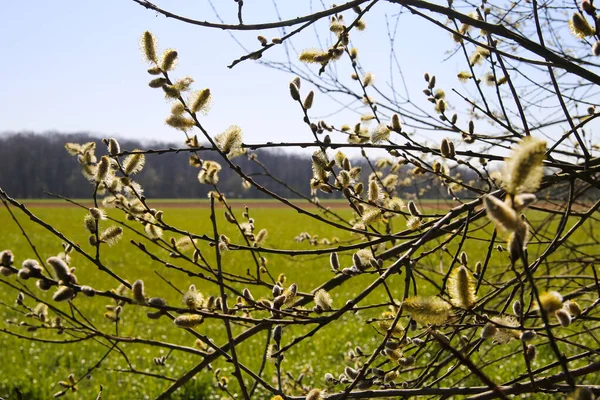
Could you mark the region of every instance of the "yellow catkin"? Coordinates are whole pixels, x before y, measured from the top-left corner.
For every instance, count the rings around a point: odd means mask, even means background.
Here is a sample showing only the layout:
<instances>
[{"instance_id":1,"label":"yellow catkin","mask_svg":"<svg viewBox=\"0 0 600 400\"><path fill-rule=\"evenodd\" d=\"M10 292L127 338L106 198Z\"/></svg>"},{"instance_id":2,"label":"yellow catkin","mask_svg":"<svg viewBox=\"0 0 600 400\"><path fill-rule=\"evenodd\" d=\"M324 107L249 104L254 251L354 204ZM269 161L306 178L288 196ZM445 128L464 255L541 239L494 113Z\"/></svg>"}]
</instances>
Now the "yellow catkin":
<instances>
[{"instance_id":1,"label":"yellow catkin","mask_svg":"<svg viewBox=\"0 0 600 400\"><path fill-rule=\"evenodd\" d=\"M574 13L569 21L569 27L573 35L579 38L584 38L589 36L593 36L595 34L595 30L589 23L586 18L582 16L579 12L574 12Z\"/></svg>"},{"instance_id":2,"label":"yellow catkin","mask_svg":"<svg viewBox=\"0 0 600 400\"><path fill-rule=\"evenodd\" d=\"M467 268L463 265L455 269L452 272L448 281L448 290L453 305L460 308L467 309L471 308L475 303L476 300L475 287L472 277Z\"/></svg>"},{"instance_id":3,"label":"yellow catkin","mask_svg":"<svg viewBox=\"0 0 600 400\"><path fill-rule=\"evenodd\" d=\"M103 181L108 177L110 166L110 160L108 156L103 156L98 164L96 171L95 178L96 183L99 183Z\"/></svg>"},{"instance_id":4,"label":"yellow catkin","mask_svg":"<svg viewBox=\"0 0 600 400\"><path fill-rule=\"evenodd\" d=\"M101 242L105 243L109 246L111 246L115 244L119 241L122 236L124 230L120 227L114 226L108 228L104 231L102 233L99 238Z\"/></svg>"},{"instance_id":5,"label":"yellow catkin","mask_svg":"<svg viewBox=\"0 0 600 400\"><path fill-rule=\"evenodd\" d=\"M212 101L211 93L209 88L205 88L197 92L194 96L191 103L190 110L194 113L207 113L210 108L210 105Z\"/></svg>"},{"instance_id":6,"label":"yellow catkin","mask_svg":"<svg viewBox=\"0 0 600 400\"><path fill-rule=\"evenodd\" d=\"M199 315L183 315L176 318L175 318L174 322L177 327L184 328L192 328L199 325L203 323L203 317Z\"/></svg>"},{"instance_id":7,"label":"yellow catkin","mask_svg":"<svg viewBox=\"0 0 600 400\"><path fill-rule=\"evenodd\" d=\"M306 49L301 51L299 55L299 61L307 63L320 63L327 62L330 58L328 53L321 50L315 49Z\"/></svg>"},{"instance_id":8,"label":"yellow catkin","mask_svg":"<svg viewBox=\"0 0 600 400\"><path fill-rule=\"evenodd\" d=\"M305 399L308 400L318 400L322 399L321 392L322 394L322 390L318 389L313 389L309 391Z\"/></svg>"},{"instance_id":9,"label":"yellow catkin","mask_svg":"<svg viewBox=\"0 0 600 400\"><path fill-rule=\"evenodd\" d=\"M563 302L563 297L559 292L555 291L550 291L539 294L539 298L540 304L540 308L544 310L548 313L552 313L562 308Z\"/></svg>"},{"instance_id":10,"label":"yellow catkin","mask_svg":"<svg viewBox=\"0 0 600 400\"><path fill-rule=\"evenodd\" d=\"M75 294L75 290L70 287L66 286L62 286L54 293L53 298L54 301L59 302L68 301L72 299Z\"/></svg>"},{"instance_id":11,"label":"yellow catkin","mask_svg":"<svg viewBox=\"0 0 600 400\"><path fill-rule=\"evenodd\" d=\"M150 31L145 31L142 36L140 42L140 46L142 50L147 61L155 63L157 62L156 47L156 41L154 36Z\"/></svg>"},{"instance_id":12,"label":"yellow catkin","mask_svg":"<svg viewBox=\"0 0 600 400\"><path fill-rule=\"evenodd\" d=\"M195 126L195 121L189 118L184 117L180 115L171 115L165 120L166 124L174 128L185 131L190 129Z\"/></svg>"},{"instance_id":13,"label":"yellow catkin","mask_svg":"<svg viewBox=\"0 0 600 400\"><path fill-rule=\"evenodd\" d=\"M505 160L505 167L503 177L505 189L512 195L524 192L533 192L537 190L541 182L543 175L543 168L542 163L544 159L547 146L544 140L530 136L528 136L515 148L510 158Z\"/></svg>"},{"instance_id":14,"label":"yellow catkin","mask_svg":"<svg viewBox=\"0 0 600 400\"><path fill-rule=\"evenodd\" d=\"M330 310L334 301L332 299L328 292L323 289L319 289L314 295L314 300L316 305L320 307L324 310Z\"/></svg>"},{"instance_id":15,"label":"yellow catkin","mask_svg":"<svg viewBox=\"0 0 600 400\"><path fill-rule=\"evenodd\" d=\"M374 130L371 134L371 139L372 143L377 144L385 141L389 139L390 133L390 129L387 125L383 124L379 124Z\"/></svg>"},{"instance_id":16,"label":"yellow catkin","mask_svg":"<svg viewBox=\"0 0 600 400\"><path fill-rule=\"evenodd\" d=\"M178 55L177 51L173 49L167 49L163 54L161 62L161 69L164 71L170 71L175 68L176 63Z\"/></svg>"},{"instance_id":17,"label":"yellow catkin","mask_svg":"<svg viewBox=\"0 0 600 400\"><path fill-rule=\"evenodd\" d=\"M483 200L489 218L495 223L497 227L504 231L513 232L517 227L519 222L519 218L517 214L509 205L497 198L492 196L486 196Z\"/></svg>"},{"instance_id":18,"label":"yellow catkin","mask_svg":"<svg viewBox=\"0 0 600 400\"><path fill-rule=\"evenodd\" d=\"M246 153L242 147L242 131L240 127L235 125L231 125L225 132L219 134L214 138L218 148L230 158L233 158L237 156Z\"/></svg>"},{"instance_id":19,"label":"yellow catkin","mask_svg":"<svg viewBox=\"0 0 600 400\"><path fill-rule=\"evenodd\" d=\"M416 322L424 325L427 324L442 324L448 319L450 310L450 305L439 298L434 296L414 296L406 299L403 303L402 307Z\"/></svg>"},{"instance_id":20,"label":"yellow catkin","mask_svg":"<svg viewBox=\"0 0 600 400\"><path fill-rule=\"evenodd\" d=\"M138 153L129 155L124 159L123 164L123 168L126 174L129 175L134 174L140 172L143 168L145 164L145 155L140 153ZM137 149L133 151L142 151Z\"/></svg>"}]
</instances>

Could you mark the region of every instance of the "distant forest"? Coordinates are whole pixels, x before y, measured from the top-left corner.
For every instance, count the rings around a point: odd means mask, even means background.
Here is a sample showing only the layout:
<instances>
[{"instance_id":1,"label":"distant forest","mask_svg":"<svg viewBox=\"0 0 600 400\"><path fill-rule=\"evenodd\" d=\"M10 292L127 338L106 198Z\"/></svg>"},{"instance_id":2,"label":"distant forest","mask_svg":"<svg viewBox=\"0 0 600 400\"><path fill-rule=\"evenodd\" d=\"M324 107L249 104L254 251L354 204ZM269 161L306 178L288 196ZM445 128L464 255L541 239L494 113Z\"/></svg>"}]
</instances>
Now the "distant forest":
<instances>
[{"instance_id":1,"label":"distant forest","mask_svg":"<svg viewBox=\"0 0 600 400\"><path fill-rule=\"evenodd\" d=\"M72 134L52 133L37 134L26 132L0 134L0 186L11 196L18 198L48 198L47 191L72 198L90 198L94 188L82 175L81 168L75 157L68 154L63 146L68 142L82 143L93 141L97 143L96 152L97 157L107 154L101 137L83 133ZM150 155L146 157L146 165L141 173L135 176L135 180L141 184L148 198L204 198L211 188L198 182L197 177L199 170L189 165L188 154L165 153L160 155ZM287 189L264 174L264 170L256 163L243 156L234 159L235 163L262 185L287 198L297 198L299 193L310 197L309 181L312 176L310 156L288 153L281 151L257 150L257 159L278 179L291 187L293 191ZM267 198L265 194L253 188L244 190L241 178L221 161L222 169L219 174L219 189L230 198ZM400 188L402 198L407 198L418 189L422 198L449 198L448 193L439 185L427 185L427 181L417 180L414 185ZM157 142L143 143L133 140L119 139L122 150L180 148L184 145ZM219 161L218 155L206 151L201 153L200 158ZM461 167L460 173L463 179L469 180L474 178L470 170ZM371 169L361 160L357 160L363 168L362 178L367 179ZM319 197L323 199L340 198L339 193L329 194L320 193ZM406 166L397 173L401 180L411 173Z\"/></svg>"},{"instance_id":2,"label":"distant forest","mask_svg":"<svg viewBox=\"0 0 600 400\"><path fill-rule=\"evenodd\" d=\"M68 154L64 146L67 142L83 143L92 141L97 143L96 154L98 158L107 153L101 137L83 133L70 134L54 133L35 134L27 132L0 134L0 186L10 195L17 198L49 198L44 192L50 192L73 198L89 198L93 192L93 187L82 175L81 168L75 157ZM159 155L146 156L146 164L142 172L135 176L135 180L143 186L147 197L158 198L197 198L207 196L210 187L199 183L197 177L199 170L189 165L187 153L167 153ZM310 195L309 181L312 175L310 157L276 151L257 151L258 160L278 178L302 194ZM253 188L247 189L242 188L242 179L221 161L223 169L219 174L219 189L231 198L266 198L264 194ZM286 197L299 197L266 176L254 176L265 172L260 166L242 156L233 160L245 171L255 177L258 182ZM133 140L119 139L122 150L181 148L184 144L150 142L142 143ZM202 151L200 158L218 160L218 155Z\"/></svg>"}]
</instances>

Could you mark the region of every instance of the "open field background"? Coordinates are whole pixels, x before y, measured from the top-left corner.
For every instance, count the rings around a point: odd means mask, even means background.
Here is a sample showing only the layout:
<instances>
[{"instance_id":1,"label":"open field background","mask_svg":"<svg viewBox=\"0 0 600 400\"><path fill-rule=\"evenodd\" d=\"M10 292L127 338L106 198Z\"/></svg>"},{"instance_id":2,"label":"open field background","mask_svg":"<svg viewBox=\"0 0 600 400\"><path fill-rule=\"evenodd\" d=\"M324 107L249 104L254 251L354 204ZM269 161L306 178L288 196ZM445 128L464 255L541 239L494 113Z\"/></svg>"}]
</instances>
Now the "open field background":
<instances>
[{"instance_id":1,"label":"open field background","mask_svg":"<svg viewBox=\"0 0 600 400\"><path fill-rule=\"evenodd\" d=\"M0 333L0 397L15 398L15 388L19 388L26 399L47 399L59 390L58 381L65 380L69 372L82 377L107 351L106 340L101 339L59 346L24 340ZM286 354L281 368L295 377L304 372L304 383L313 387L325 387L323 376L326 371L338 376L352 361L347 358L348 351L358 345L367 353L381 340L375 325L366 322L381 313L380 309L345 315L342 320L325 328L309 341L303 342ZM144 279L147 295L165 297L169 304L180 305L181 296L176 289L184 292L192 282L205 296L218 294L218 288L169 269L150 259L128 242L142 239L134 231L126 230L123 239L112 248L103 248L102 259L107 266L129 281ZM296 249L313 248L307 242L297 243L293 238L304 231L332 240L336 230L290 210L271 206L263 201L235 201L236 215L241 216L243 205L248 205L257 229L268 228L269 234L264 247ZM153 398L171 383L139 374L116 371L128 368L122 357L114 353L101 364L102 371L81 382L77 394L67 394L66 398L94 399L102 384L106 399L136 399ZM287 285L296 281L301 292L308 291L332 276L327 256L290 257L267 254L269 271L275 276L285 272ZM165 318L156 321L148 319L141 307L125 307L119 335L171 342L193 347L195 339ZM154 365L153 358L167 354L167 349L151 348L142 344L120 344L121 348L139 372L176 378L202 360L196 355L175 351L169 357L165 366ZM91 250L83 224L86 209L60 206L64 202L30 201L34 213L87 250ZM204 199L197 201L178 201L156 200L148 203L164 210L164 221L196 233L210 232L209 209L196 205L209 203ZM501 359L483 369L489 376L500 383L525 374L523 363L510 363L519 356L520 343L514 341L501 347L486 342L481 349L489 359ZM0 250L12 249L17 265L34 254L3 206L0 210ZM35 338L62 341L70 338L52 331L39 330L33 334L17 324L24 319L22 309L3 307L0 313L2 329ZM44 259L62 252L60 241L13 209ZM104 318L106 299L78 297L72 302L95 326L106 332L114 333L114 324ZM212 372L204 371L178 392L176 398L219 398L224 394L216 389ZM117 286L110 278L74 252L71 265L76 267L80 283L107 290ZM416 267L435 282L441 280L459 238L447 247L421 260ZM494 227L482 219L465 244L471 266L485 258L489 243L481 239L490 236ZM266 343L266 331L238 348L241 361L254 369L260 364ZM340 289L331 292L335 309L358 293L375 278L367 274L352 279ZM495 250L486 278L497 283L512 278L506 253ZM230 251L224 254L224 270L244 275L247 268L255 268L248 253ZM541 225L547 216L531 210L528 215L533 226L538 227L537 238L544 242L555 229L559 215ZM207 321L196 329L221 344L227 339L221 321ZM600 228L589 222L570 240L594 246ZM575 277L546 284L548 289L567 291L593 282ZM42 299L51 301L52 291L43 294L32 281L23 282L12 276L1 280L17 287L23 283ZM0 287L0 302L13 306L19 291L3 283ZM241 236L223 219L223 210L219 208L219 230L238 243ZM402 298L405 276L395 276L388 284L396 298ZM364 301L364 306L387 300L383 290L377 290ZM436 295L436 289L424 279L419 279L419 294ZM283 343L288 342L306 330L299 328L284 330ZM545 365L552 356L546 346L540 346L539 365ZM457 382L481 384L468 371L463 370ZM424 212L433 213L448 207L430 203L421 205ZM168 259L167 252L146 241L146 246L163 259ZM205 242L199 245L207 259L213 260L214 252ZM222 374L231 377L230 365L218 362L212 368L222 368ZM346 217L351 216L341 203L333 202L337 212ZM549 260L566 258L570 248L566 246ZM255 298L271 298L270 292L266 289L262 292L252 292ZM582 327L562 329L557 336L566 336ZM420 373L419 362L407 372L407 377ZM535 257L540 247L532 243L529 247L530 257ZM274 377L274 367L268 364L263 376ZM337 237L341 243L357 240L350 235ZM349 253L341 258L343 266L351 264ZM109 210L109 216L123 220L117 210ZM172 259L171 264L191 267L178 259ZM168 287L156 273L169 280L175 288ZM25 303L32 308L37 303L26 296ZM394 228L403 228L404 221L398 218ZM68 304L56 303L60 309L69 310ZM434 354L420 353L424 361ZM570 274L566 265L565 275L577 274L575 268ZM244 327L237 326L233 333L240 333ZM584 307L588 305L585 297L579 303ZM590 384L600 384L598 377ZM317 245L326 248L336 245ZM166 239L173 235L165 232ZM421 250L432 248L433 243ZM569 365L576 368L578 362ZM558 372L558 368L546 372Z\"/></svg>"}]
</instances>

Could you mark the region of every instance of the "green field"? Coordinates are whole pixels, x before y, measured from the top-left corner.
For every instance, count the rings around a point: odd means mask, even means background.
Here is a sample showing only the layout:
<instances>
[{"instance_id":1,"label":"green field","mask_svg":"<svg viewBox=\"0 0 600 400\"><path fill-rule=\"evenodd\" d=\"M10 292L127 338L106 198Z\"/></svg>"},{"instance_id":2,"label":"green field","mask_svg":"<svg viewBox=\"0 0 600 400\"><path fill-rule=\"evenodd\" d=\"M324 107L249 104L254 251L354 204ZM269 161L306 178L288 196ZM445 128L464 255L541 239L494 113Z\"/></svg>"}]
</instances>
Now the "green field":
<instances>
[{"instance_id":1,"label":"green field","mask_svg":"<svg viewBox=\"0 0 600 400\"><path fill-rule=\"evenodd\" d=\"M15 388L19 389L26 399L47 399L61 389L57 382L66 380L69 373L81 378L107 351L107 340L101 339L72 344L51 345L2 334L0 338L0 397L16 399ZM382 309L350 313L285 354L282 369L296 377L301 373L306 374L303 383L309 387L324 387L323 374L328 371L337 376L343 372L343 365L353 365L347 357L348 350L358 345L367 353L380 343L381 337L366 320L379 315ZM218 294L218 287L167 268L163 264L153 261L128 241L142 239L136 233L126 230L121 242L110 248L102 248L101 261L113 271L130 282L140 278L146 282L146 295L165 297L171 305L181 305L181 295L162 281L155 272L159 273L178 289L184 291L192 282L205 296ZM79 391L64 398L94 399L102 385L105 399L152 399L170 385L169 381L127 372L117 372L129 368L122 353L114 352L90 376L78 384ZM235 202L236 216L241 217L244 204L248 204L257 229L268 228L269 234L264 247L300 249L314 248L305 242L297 243L292 239L303 231L325 238L338 237L341 242L353 241L357 238L287 209L252 208L252 202ZM299 257L265 254L271 275L286 274L288 284L296 282L301 292L308 292L333 276L327 257L311 255ZM143 308L127 306L119 326L119 335L150 339L194 347L195 338L164 317L156 321L148 319ZM175 379L201 361L199 356L174 350L163 367L155 365L152 358L166 355L167 349L138 344L119 344L120 348L138 372L163 375ZM88 251L92 251L83 225L84 209L70 208L36 207L31 211ZM26 320L22 308L14 306L18 291L4 284L0 288L2 328L33 338L60 341L70 338L49 329L30 333L18 323ZM484 342L481 352L494 361L505 354L508 359L491 364L484 369L490 377L500 383L525 373L522 363L511 364L510 360L519 357L520 342L514 341L501 347ZM166 223L197 233L212 233L208 209L179 207L163 210ZM27 258L34 258L31 248L3 207L0 211L0 250L12 249L18 264ZM104 290L116 288L117 283L80 255L74 253L71 265L75 267L80 284ZM79 295L72 303L100 330L114 334L114 324L104 318L108 299ZM30 221L19 210L13 209L44 260L62 251L61 242ZM216 389L212 371L205 370L177 392L176 398L220 398L225 394ZM460 240L460 235L448 245L448 252L438 251L420 261L417 267L434 281L440 281L445 266L450 263L452 251ZM238 354L242 362L254 371L259 368L266 341L266 330L238 348ZM331 292L335 308L341 306L376 278L373 274L352 278L346 285ZM475 232L465 243L471 265L485 257L488 245L479 238L489 236L493 228L489 225ZM223 256L224 270L244 276L248 268L255 269L252 259L247 252L228 251ZM495 253L487 277L496 282L512 278L507 269L506 253ZM222 321L210 320L195 329L220 344L227 341ZM40 292L31 280L24 282L12 276L1 280L18 286L23 283L43 300L51 302L52 292ZM237 243L241 242L240 234L223 218L223 210L219 206L219 230ZM401 300L404 288L404 276L393 276L387 284L394 297ZM589 224L571 239L580 243L592 242L593 226ZM361 305L375 304L386 301L387 294L381 289L372 293ZM229 376L231 390L236 391L231 365L218 361L212 368L222 368L222 374ZM546 346L540 346L540 355L534 364L545 365L553 356ZM464 377L464 384L481 385L478 380L461 366L458 381ZM419 280L419 294L437 294L435 288L424 280ZM284 330L283 344L304 331L304 327ZM147 248L163 259L168 259L168 253L146 240ZM541 227L539 235L551 235L559 217ZM202 242L199 247L210 262L214 261L214 249ZM273 366L268 364L263 375L271 383L275 375ZM272 298L266 287L262 292L253 289L254 298ZM546 216L530 211L530 219L534 225ZM179 259L171 259L172 264L192 269L191 265ZM351 264L351 252L341 257L343 266ZM579 350L566 345L561 348L568 354L576 354ZM423 364L435 353L428 351L420 355ZM66 303L54 303L63 311L72 312ZM582 327L574 326L560 333L565 336ZM562 288L563 282L550 281L550 288ZM531 244L529 251L531 256L537 255L538 246ZM109 210L109 216L122 219L117 210ZM36 302L26 296L25 304L33 308ZM234 334L244 331L244 326L234 326ZM579 302L585 307L591 299L584 298ZM270 398L258 391L255 398ZM336 210L346 217L351 215L345 210ZM403 228L403 221L395 222L397 229ZM571 280L569 288L577 287L579 283ZM165 239L178 236L165 232ZM600 384L600 377L596 377L592 383ZM554 367L548 373L559 372ZM573 361L572 368L581 364ZM422 250L432 248L433 242ZM556 260L565 255L557 254Z\"/></svg>"}]
</instances>

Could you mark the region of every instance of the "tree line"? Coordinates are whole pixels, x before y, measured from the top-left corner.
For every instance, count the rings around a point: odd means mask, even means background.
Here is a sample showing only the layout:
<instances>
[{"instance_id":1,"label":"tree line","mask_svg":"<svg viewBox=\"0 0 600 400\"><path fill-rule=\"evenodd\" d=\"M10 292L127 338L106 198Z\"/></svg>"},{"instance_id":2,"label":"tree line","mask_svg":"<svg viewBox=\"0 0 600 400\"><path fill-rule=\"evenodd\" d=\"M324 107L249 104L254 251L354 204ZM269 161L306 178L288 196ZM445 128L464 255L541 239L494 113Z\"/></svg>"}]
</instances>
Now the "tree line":
<instances>
[{"instance_id":1,"label":"tree line","mask_svg":"<svg viewBox=\"0 0 600 400\"><path fill-rule=\"evenodd\" d=\"M84 132L70 134L55 132L40 134L32 132L19 132L0 134L0 186L16 198L46 198L48 192L72 198L87 198L93 191L93 187L82 174L80 166L73 158L66 157L65 144L69 142L81 143L95 142L98 156L105 154L101 136ZM311 197L310 187L307 183L312 176L310 156L278 150L256 150L249 153L254 155L253 160L246 157L238 157L235 162L259 183L272 191L288 198ZM174 152L147 157L146 167L135 179L144 188L146 196L152 198L205 198L212 187L194 183L198 170L190 167L186 159ZM219 188L230 198L266 198L267 196L253 187L248 189L243 188L241 178L225 165L220 174ZM415 180L408 186L402 188L403 193L409 197L418 193L423 198L449 198L448 194L437 185L432 185L424 178ZM180 148L177 144L161 142L143 143L135 140L119 139L123 150L132 150L141 148L158 150ZM412 168L404 167L397 171L400 180L412 174ZM361 159L355 161L355 165L360 165L367 173L371 173L369 163ZM459 167L458 172L466 179L475 178L470 171ZM218 161L213 152L204 152L200 155L203 159ZM339 192L325 195L321 194L321 198L340 198ZM286 183L287 187L283 187L276 180Z\"/></svg>"}]
</instances>

